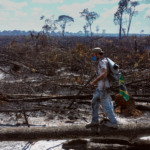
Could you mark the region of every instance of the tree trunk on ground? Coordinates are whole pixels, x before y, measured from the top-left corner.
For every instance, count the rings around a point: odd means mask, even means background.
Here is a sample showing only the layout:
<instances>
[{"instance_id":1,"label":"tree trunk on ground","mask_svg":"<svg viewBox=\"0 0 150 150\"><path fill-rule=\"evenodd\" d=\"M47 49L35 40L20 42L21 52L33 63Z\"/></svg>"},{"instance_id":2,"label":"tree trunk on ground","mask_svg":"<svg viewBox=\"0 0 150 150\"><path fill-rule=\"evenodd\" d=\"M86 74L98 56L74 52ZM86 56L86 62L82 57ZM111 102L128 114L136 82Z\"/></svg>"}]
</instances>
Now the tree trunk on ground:
<instances>
[{"instance_id":1,"label":"tree trunk on ground","mask_svg":"<svg viewBox=\"0 0 150 150\"><path fill-rule=\"evenodd\" d=\"M11 102L22 102L20 101L25 102L41 102L48 101L53 99L62 100L62 99L65 100L69 100L69 102L72 98L74 101L80 100L84 101L88 100L87 101L91 100L93 95L91 94L87 95L89 94L85 95L56 95L46 96L42 96L30 98L26 97L25 99L25 97L20 99L21 98L11 99L13 98L5 100L2 101ZM150 101L148 98L142 98L134 97L133 95L133 100L136 102L145 102L149 103ZM113 97L114 97L114 95L110 95ZM72 100L71 104L73 102Z\"/></svg>"},{"instance_id":2,"label":"tree trunk on ground","mask_svg":"<svg viewBox=\"0 0 150 150\"><path fill-rule=\"evenodd\" d=\"M63 139L78 138L82 138L101 137L110 137L108 138L114 137L132 141L133 140L137 138L142 136L146 136L150 135L150 124L132 124L128 125L120 125L118 129L112 129L105 127L102 125L98 127L94 127L89 129L86 129L84 125L78 125L80 126L74 125L69 126L51 127L45 127L47 128L42 127L26 128L28 127L18 128L2 128L1 126L0 133L0 140L2 141L17 140L21 141L22 140L33 140L52 139Z\"/></svg>"},{"instance_id":3,"label":"tree trunk on ground","mask_svg":"<svg viewBox=\"0 0 150 150\"><path fill-rule=\"evenodd\" d=\"M150 143L149 141L137 140L136 142L132 143L130 142L132 141L128 141L120 139L100 138L96 138L94 139L89 139L91 140L86 139L82 139L72 140L67 142L62 145L62 148L65 149L80 149L93 150L97 149L95 150L100 150L104 149L109 150L119 150L119 149L123 150L127 149L134 150L132 149L140 150L144 150L149 148L150 147Z\"/></svg>"}]
</instances>

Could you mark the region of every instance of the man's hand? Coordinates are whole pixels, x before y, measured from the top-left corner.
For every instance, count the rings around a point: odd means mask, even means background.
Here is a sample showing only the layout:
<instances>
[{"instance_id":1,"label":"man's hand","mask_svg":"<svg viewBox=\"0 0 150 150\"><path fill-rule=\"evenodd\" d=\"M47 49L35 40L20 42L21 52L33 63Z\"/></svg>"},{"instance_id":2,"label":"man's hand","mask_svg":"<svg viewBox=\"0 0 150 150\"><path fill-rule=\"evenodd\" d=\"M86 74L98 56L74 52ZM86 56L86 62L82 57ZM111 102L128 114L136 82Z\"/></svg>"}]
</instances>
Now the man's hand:
<instances>
[{"instance_id":1,"label":"man's hand","mask_svg":"<svg viewBox=\"0 0 150 150\"><path fill-rule=\"evenodd\" d=\"M94 81L90 82L90 86L93 87L94 87L95 84L99 81L103 79L107 76L107 70L105 69L103 69L102 72Z\"/></svg>"},{"instance_id":2,"label":"man's hand","mask_svg":"<svg viewBox=\"0 0 150 150\"><path fill-rule=\"evenodd\" d=\"M95 80L92 82L90 82L90 86L93 87L94 87L95 83L96 84Z\"/></svg>"}]
</instances>

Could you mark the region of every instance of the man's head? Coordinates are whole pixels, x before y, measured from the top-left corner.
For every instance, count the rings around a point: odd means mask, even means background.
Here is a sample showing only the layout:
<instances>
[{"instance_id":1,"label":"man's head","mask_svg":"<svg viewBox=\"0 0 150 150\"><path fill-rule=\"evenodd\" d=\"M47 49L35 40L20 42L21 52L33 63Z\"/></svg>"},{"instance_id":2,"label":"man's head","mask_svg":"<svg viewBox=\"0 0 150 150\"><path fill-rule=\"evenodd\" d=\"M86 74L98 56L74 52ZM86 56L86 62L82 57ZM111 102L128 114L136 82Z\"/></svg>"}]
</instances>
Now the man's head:
<instances>
[{"instance_id":1,"label":"man's head","mask_svg":"<svg viewBox=\"0 0 150 150\"><path fill-rule=\"evenodd\" d=\"M96 61L101 59L104 53L104 51L99 47L95 47L97 48L92 49L92 60Z\"/></svg>"}]
</instances>

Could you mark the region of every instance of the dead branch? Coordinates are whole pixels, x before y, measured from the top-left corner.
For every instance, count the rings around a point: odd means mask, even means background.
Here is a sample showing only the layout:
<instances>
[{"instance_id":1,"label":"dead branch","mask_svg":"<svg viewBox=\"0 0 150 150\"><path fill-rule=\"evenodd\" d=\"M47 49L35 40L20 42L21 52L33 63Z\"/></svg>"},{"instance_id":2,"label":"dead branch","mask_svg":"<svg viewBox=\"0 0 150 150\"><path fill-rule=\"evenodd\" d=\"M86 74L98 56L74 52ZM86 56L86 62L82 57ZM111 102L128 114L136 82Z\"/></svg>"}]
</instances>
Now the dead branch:
<instances>
[{"instance_id":1,"label":"dead branch","mask_svg":"<svg viewBox=\"0 0 150 150\"><path fill-rule=\"evenodd\" d=\"M96 75L95 73L87 82L83 87L77 94L77 96L79 96L83 90L91 81L92 79L93 81L93 79ZM73 105L74 101L72 101L68 107L69 108Z\"/></svg>"}]
</instances>

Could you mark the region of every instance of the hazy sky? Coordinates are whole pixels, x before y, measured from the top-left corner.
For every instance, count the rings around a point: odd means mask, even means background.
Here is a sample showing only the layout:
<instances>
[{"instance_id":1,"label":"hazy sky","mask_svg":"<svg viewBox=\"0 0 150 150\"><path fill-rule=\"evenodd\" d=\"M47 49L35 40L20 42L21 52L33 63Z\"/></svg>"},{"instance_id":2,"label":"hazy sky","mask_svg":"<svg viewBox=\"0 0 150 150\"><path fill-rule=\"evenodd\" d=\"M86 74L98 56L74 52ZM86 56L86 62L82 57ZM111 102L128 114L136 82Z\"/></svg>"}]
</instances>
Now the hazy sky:
<instances>
[{"instance_id":1,"label":"hazy sky","mask_svg":"<svg viewBox=\"0 0 150 150\"><path fill-rule=\"evenodd\" d=\"M100 34L104 28L105 29L107 34L108 33L118 33L119 27L119 26L114 25L113 20L114 14L116 11L118 7L118 1L120 0L0 0L0 31L7 30L26 30L24 31L32 30L39 31L42 29L42 25L44 25L44 20L40 20L40 16L44 15L48 18L54 15L54 19L57 19L59 15L68 15L74 18L75 22L70 26L66 26L66 31L77 32L81 30L82 31L83 31L83 27L85 23L85 19L81 18L79 12L83 11L83 9L87 8L91 11L95 11L96 12L101 16L93 23L92 28L92 29L94 33L98 24L100 29ZM138 0L140 3L140 5L136 7L137 12L138 11L137 15L133 17L133 21L131 25L131 29L130 32L133 33L140 33L141 30L144 30L144 33L146 33L150 34L150 20L145 16L150 15L150 0Z\"/></svg>"}]
</instances>

